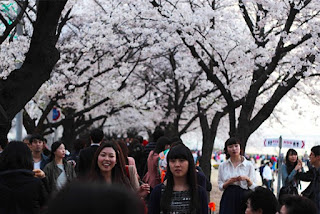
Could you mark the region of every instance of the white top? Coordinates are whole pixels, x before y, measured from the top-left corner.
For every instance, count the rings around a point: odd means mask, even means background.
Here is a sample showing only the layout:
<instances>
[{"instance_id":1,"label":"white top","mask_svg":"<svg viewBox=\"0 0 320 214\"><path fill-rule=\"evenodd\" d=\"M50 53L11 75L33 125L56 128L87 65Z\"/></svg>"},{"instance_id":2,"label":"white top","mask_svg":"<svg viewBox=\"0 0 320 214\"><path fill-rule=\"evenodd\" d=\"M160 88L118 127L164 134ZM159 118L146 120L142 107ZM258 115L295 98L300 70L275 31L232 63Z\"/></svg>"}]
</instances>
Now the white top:
<instances>
[{"instance_id":1,"label":"white top","mask_svg":"<svg viewBox=\"0 0 320 214\"><path fill-rule=\"evenodd\" d=\"M56 188L57 186L57 190L60 190L64 185L67 181L67 179L63 164L57 164L57 167L61 169L62 171L60 175L58 176L56 186L57 184Z\"/></svg>"},{"instance_id":2,"label":"white top","mask_svg":"<svg viewBox=\"0 0 320 214\"><path fill-rule=\"evenodd\" d=\"M272 178L272 172L271 168L267 165L263 168L263 174L262 174L264 179L268 180L272 180L273 176Z\"/></svg>"},{"instance_id":3,"label":"white top","mask_svg":"<svg viewBox=\"0 0 320 214\"><path fill-rule=\"evenodd\" d=\"M40 169L40 165L41 161L37 162L34 162L34 169Z\"/></svg>"},{"instance_id":4,"label":"white top","mask_svg":"<svg viewBox=\"0 0 320 214\"><path fill-rule=\"evenodd\" d=\"M235 168L232 163L230 159L230 158L224 162L219 165L218 176L218 185L220 190L223 191L223 184L228 180L233 177L244 176L248 176L252 182L252 184L249 188L246 180L242 181L234 182L233 185L237 185L244 189L254 189L256 186L256 181L255 170L253 164L249 161L242 157L243 161Z\"/></svg>"}]
</instances>

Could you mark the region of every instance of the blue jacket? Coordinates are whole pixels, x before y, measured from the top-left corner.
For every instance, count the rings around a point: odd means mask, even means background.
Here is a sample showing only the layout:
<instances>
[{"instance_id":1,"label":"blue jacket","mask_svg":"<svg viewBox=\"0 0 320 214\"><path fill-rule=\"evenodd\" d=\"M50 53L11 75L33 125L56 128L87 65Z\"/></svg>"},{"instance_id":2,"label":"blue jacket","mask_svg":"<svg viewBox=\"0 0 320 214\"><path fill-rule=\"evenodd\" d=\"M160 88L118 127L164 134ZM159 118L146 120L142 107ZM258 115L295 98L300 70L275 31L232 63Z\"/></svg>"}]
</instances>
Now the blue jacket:
<instances>
[{"instance_id":1,"label":"blue jacket","mask_svg":"<svg viewBox=\"0 0 320 214\"><path fill-rule=\"evenodd\" d=\"M44 168L50 161L48 157L42 153L41 152L41 156L40 169L43 170Z\"/></svg>"}]
</instances>

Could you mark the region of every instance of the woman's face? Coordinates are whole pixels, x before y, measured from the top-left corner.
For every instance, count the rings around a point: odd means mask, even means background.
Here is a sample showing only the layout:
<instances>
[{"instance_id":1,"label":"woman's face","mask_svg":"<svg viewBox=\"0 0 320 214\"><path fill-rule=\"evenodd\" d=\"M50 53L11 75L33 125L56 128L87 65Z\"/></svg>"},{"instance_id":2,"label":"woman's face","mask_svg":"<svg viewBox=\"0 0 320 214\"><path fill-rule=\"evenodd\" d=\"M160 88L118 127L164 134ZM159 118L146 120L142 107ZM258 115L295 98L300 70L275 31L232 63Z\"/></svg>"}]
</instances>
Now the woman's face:
<instances>
[{"instance_id":1,"label":"woman's face","mask_svg":"<svg viewBox=\"0 0 320 214\"><path fill-rule=\"evenodd\" d=\"M114 167L116 163L116 154L115 150L111 147L104 147L99 154L97 163L99 168L100 168L101 172L110 172Z\"/></svg>"},{"instance_id":2,"label":"woman's face","mask_svg":"<svg viewBox=\"0 0 320 214\"><path fill-rule=\"evenodd\" d=\"M292 154L292 153L288 156L288 160L292 163L295 163L297 160L297 154Z\"/></svg>"},{"instance_id":3,"label":"woman's face","mask_svg":"<svg viewBox=\"0 0 320 214\"><path fill-rule=\"evenodd\" d=\"M54 153L55 157L60 158L64 158L65 157L65 153L66 153L64 144L61 144L56 150Z\"/></svg>"},{"instance_id":4,"label":"woman's face","mask_svg":"<svg viewBox=\"0 0 320 214\"><path fill-rule=\"evenodd\" d=\"M169 162L170 171L171 171L174 177L182 177L186 176L188 172L189 162L185 159L170 159Z\"/></svg>"},{"instance_id":5,"label":"woman's face","mask_svg":"<svg viewBox=\"0 0 320 214\"><path fill-rule=\"evenodd\" d=\"M236 156L240 155L240 145L238 144L231 144L233 145L228 145L227 148L228 153L232 158L232 156Z\"/></svg>"}]
</instances>

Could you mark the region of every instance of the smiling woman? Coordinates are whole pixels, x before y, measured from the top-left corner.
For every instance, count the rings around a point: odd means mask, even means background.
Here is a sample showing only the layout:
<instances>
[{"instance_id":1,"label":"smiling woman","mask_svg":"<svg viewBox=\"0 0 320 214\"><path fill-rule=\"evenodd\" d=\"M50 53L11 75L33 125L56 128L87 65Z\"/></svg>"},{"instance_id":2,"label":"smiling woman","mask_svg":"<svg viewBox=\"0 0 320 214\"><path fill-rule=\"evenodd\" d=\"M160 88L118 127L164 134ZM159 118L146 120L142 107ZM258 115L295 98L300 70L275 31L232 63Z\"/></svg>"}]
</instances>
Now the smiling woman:
<instances>
[{"instance_id":1,"label":"smiling woman","mask_svg":"<svg viewBox=\"0 0 320 214\"><path fill-rule=\"evenodd\" d=\"M117 144L113 142L107 142L101 144L97 150L94 156L89 177L90 180L99 181L103 181L107 183L115 183L126 186L132 188L128 178L125 174L125 164L124 159L122 155L121 150Z\"/></svg>"},{"instance_id":2,"label":"smiling woman","mask_svg":"<svg viewBox=\"0 0 320 214\"><path fill-rule=\"evenodd\" d=\"M115 184L118 186L124 187L131 190L136 193L142 199L148 194L150 190L150 186L146 184L142 184L140 187L136 174L136 170L134 175L130 174L130 168L126 166L123 154L121 149L119 145L115 142L109 141L111 142L106 142L101 144L95 153L92 163L91 170L89 176L89 180L93 181L97 181L103 183L111 184Z\"/></svg>"},{"instance_id":3,"label":"smiling woman","mask_svg":"<svg viewBox=\"0 0 320 214\"><path fill-rule=\"evenodd\" d=\"M110 176L104 176L111 178L111 171L114 167L116 163L116 154L114 149L110 147L107 147L103 148L98 156L98 160L97 163L100 169L102 174L105 175L110 174ZM107 181L110 183L111 183L111 179Z\"/></svg>"}]
</instances>

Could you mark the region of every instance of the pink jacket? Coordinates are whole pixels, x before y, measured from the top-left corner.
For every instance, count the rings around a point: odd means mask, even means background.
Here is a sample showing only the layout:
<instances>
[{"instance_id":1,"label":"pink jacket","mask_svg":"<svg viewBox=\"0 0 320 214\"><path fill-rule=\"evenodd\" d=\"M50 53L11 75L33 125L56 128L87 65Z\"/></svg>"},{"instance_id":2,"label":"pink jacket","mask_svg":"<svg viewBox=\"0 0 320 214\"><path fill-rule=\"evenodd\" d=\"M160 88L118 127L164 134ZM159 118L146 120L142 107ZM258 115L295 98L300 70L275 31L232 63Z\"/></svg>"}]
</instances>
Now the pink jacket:
<instances>
[{"instance_id":1,"label":"pink jacket","mask_svg":"<svg viewBox=\"0 0 320 214\"><path fill-rule=\"evenodd\" d=\"M161 183L160 174L159 176L158 169L158 159L159 155L158 153L154 153L154 151L151 151L149 154L147 161L148 166L148 170L146 174L143 179L144 182L149 184L151 188L154 188L156 185Z\"/></svg>"}]
</instances>

